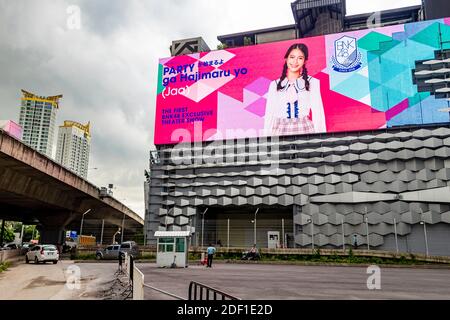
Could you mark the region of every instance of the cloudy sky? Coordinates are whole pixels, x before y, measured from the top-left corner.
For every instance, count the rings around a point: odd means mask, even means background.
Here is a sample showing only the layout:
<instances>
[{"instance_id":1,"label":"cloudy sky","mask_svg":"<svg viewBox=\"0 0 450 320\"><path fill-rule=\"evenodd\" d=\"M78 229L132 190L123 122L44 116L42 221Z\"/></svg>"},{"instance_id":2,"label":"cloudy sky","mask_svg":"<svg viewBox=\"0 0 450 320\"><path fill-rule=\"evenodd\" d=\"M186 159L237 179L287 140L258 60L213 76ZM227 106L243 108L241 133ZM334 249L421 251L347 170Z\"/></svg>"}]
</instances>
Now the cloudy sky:
<instances>
[{"instance_id":1,"label":"cloudy sky","mask_svg":"<svg viewBox=\"0 0 450 320\"><path fill-rule=\"evenodd\" d=\"M64 120L73 120L84 124L91 120L92 138L90 169L88 179L98 186L105 186L110 183L114 184L114 196L143 217L144 213L144 196L143 192L144 170L148 168L148 153L152 145L158 58L170 56L169 47L173 40L202 36L212 50L216 48L218 35L290 24L294 23L290 6L291 0L229 0L225 1L203 0L167 0L163 1L111 0L0 0L0 119L8 119L18 122L21 88L40 95L64 94L57 117L57 124L61 125ZM372 1L348 0L347 5L348 14L353 14L409 5L420 4L420 0ZM73 4L80 9L80 29L73 29L74 17Z\"/></svg>"}]
</instances>

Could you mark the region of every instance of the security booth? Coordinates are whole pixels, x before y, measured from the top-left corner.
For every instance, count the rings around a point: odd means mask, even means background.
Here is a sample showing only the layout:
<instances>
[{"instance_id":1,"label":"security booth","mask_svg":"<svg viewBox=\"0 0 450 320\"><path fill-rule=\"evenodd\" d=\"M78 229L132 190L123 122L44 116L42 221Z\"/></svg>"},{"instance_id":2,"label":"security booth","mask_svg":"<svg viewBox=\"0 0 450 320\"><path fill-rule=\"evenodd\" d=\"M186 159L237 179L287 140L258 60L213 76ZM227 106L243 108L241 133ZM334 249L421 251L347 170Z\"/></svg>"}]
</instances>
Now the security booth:
<instances>
[{"instance_id":1,"label":"security booth","mask_svg":"<svg viewBox=\"0 0 450 320\"><path fill-rule=\"evenodd\" d=\"M280 232L278 231L269 231L267 232L268 240L268 248L271 249L279 248L280 246Z\"/></svg>"},{"instance_id":2,"label":"security booth","mask_svg":"<svg viewBox=\"0 0 450 320\"><path fill-rule=\"evenodd\" d=\"M188 267L188 252L190 236L191 235L190 231L156 231L154 235L157 239L157 267Z\"/></svg>"}]
</instances>

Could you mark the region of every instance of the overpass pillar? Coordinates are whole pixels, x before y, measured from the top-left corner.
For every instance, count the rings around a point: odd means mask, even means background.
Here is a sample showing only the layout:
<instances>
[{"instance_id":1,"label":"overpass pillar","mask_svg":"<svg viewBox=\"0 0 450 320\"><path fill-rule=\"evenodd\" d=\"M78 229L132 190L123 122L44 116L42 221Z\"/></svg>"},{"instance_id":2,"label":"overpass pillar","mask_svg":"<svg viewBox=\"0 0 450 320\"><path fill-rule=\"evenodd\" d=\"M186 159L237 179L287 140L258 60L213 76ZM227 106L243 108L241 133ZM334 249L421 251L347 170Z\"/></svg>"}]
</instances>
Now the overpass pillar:
<instances>
[{"instance_id":1,"label":"overpass pillar","mask_svg":"<svg viewBox=\"0 0 450 320\"><path fill-rule=\"evenodd\" d=\"M39 228L40 236L40 243L43 244L54 244L58 246L62 246L64 242L65 237L65 232L64 227L58 226L42 226Z\"/></svg>"},{"instance_id":2,"label":"overpass pillar","mask_svg":"<svg viewBox=\"0 0 450 320\"><path fill-rule=\"evenodd\" d=\"M0 246L3 246L4 238L5 223L5 219L2 219L2 222L0 232Z\"/></svg>"},{"instance_id":3,"label":"overpass pillar","mask_svg":"<svg viewBox=\"0 0 450 320\"><path fill-rule=\"evenodd\" d=\"M40 243L45 244L54 244L62 247L64 243L65 239L65 229L68 224L75 218L76 214L68 211L62 211L55 214L40 218L40 225L37 227L41 235L40 238Z\"/></svg>"}]
</instances>

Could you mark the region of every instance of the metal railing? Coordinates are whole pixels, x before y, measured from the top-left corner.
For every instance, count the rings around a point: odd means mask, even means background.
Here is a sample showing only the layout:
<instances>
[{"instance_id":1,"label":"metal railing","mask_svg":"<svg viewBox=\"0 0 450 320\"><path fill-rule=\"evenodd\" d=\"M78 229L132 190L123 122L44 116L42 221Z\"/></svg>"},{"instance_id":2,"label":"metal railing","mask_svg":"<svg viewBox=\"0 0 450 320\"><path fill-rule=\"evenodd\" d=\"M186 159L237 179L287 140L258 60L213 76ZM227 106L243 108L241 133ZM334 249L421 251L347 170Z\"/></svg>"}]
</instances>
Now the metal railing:
<instances>
[{"instance_id":1,"label":"metal railing","mask_svg":"<svg viewBox=\"0 0 450 320\"><path fill-rule=\"evenodd\" d=\"M156 288L144 283L143 286L149 288L158 292L169 296L179 300L187 300L184 298L176 295L160 289Z\"/></svg>"},{"instance_id":2,"label":"metal railing","mask_svg":"<svg viewBox=\"0 0 450 320\"><path fill-rule=\"evenodd\" d=\"M189 289L188 300L241 300L241 299L233 296L222 291L213 288L199 282L191 281L189 285ZM209 295L212 294L212 296Z\"/></svg>"}]
</instances>

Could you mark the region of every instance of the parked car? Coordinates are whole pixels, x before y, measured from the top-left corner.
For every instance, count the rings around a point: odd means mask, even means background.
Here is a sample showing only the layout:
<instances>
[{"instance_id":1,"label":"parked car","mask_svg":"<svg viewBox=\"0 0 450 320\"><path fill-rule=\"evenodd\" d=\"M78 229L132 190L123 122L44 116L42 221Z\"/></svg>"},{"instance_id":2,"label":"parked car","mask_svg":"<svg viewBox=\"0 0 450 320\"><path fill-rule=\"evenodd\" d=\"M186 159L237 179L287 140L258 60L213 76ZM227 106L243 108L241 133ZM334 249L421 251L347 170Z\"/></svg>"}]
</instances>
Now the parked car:
<instances>
[{"instance_id":1,"label":"parked car","mask_svg":"<svg viewBox=\"0 0 450 320\"><path fill-rule=\"evenodd\" d=\"M96 258L97 260L106 259L117 259L119 258L119 254L123 254L123 256L126 251L126 253L134 258L138 257L140 253L138 245L133 241L126 241L121 244L116 244L107 246L106 248L102 249L96 251Z\"/></svg>"},{"instance_id":2,"label":"parked car","mask_svg":"<svg viewBox=\"0 0 450 320\"><path fill-rule=\"evenodd\" d=\"M21 251L21 255L25 255L35 244L26 242L22 244Z\"/></svg>"},{"instance_id":3,"label":"parked car","mask_svg":"<svg viewBox=\"0 0 450 320\"><path fill-rule=\"evenodd\" d=\"M41 262L45 263L45 262L49 261L53 262L53 265L57 263L59 259L59 253L57 247L54 245L48 244L44 244L42 245L36 245L34 246L26 253L25 258L25 262L29 264L29 261L34 261L36 265L37 264Z\"/></svg>"},{"instance_id":4,"label":"parked car","mask_svg":"<svg viewBox=\"0 0 450 320\"><path fill-rule=\"evenodd\" d=\"M20 248L16 243L9 243L7 244L6 244L3 246L4 250L16 250Z\"/></svg>"}]
</instances>

